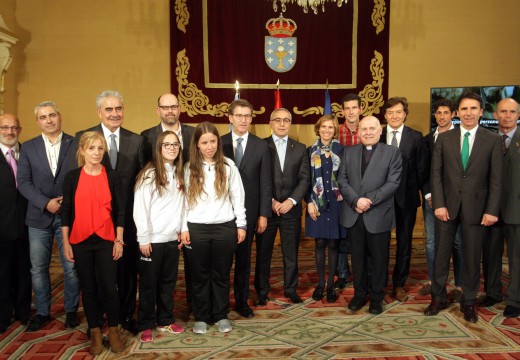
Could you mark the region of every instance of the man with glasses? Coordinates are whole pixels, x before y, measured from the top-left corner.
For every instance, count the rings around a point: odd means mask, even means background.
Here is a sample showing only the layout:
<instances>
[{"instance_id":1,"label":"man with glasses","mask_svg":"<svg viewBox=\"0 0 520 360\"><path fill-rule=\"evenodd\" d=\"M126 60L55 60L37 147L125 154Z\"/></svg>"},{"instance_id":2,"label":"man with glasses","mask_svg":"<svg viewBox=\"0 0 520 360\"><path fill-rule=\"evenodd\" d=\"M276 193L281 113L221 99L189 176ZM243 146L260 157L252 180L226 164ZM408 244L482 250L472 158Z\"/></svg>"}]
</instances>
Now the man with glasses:
<instances>
[{"instance_id":1,"label":"man with glasses","mask_svg":"<svg viewBox=\"0 0 520 360\"><path fill-rule=\"evenodd\" d=\"M31 284L28 236L25 221L27 201L18 190L16 178L18 167L18 161L20 146L18 141L21 129L19 121L14 114L0 114L0 148L1 152L0 159L0 186L1 190L0 203L0 244L1 248L0 255L0 307L0 334L4 333L11 324L13 315L23 325L27 324L31 307Z\"/></svg>"},{"instance_id":2,"label":"man with glasses","mask_svg":"<svg viewBox=\"0 0 520 360\"><path fill-rule=\"evenodd\" d=\"M37 124L42 133L24 144L21 154L18 171L18 180L20 192L29 200L26 222L29 228L29 238L32 281L35 297L36 314L27 328L26 332L34 332L39 330L50 321L51 295L51 284L49 270L53 245L53 240L55 237L63 269L64 291L64 306L66 314L65 327L74 328L79 324L77 314L79 299L79 282L73 263L67 261L63 254L62 243L61 218L60 214L63 189L63 181L75 156L74 147L74 138L61 130L62 118L56 104L51 101L46 101L37 105L34 111Z\"/></svg>"},{"instance_id":3,"label":"man with glasses","mask_svg":"<svg viewBox=\"0 0 520 360\"><path fill-rule=\"evenodd\" d=\"M270 289L269 282L271 261L276 234L279 228L280 233L283 257L284 275L284 296L290 299L291 303L301 303L302 299L296 292L298 284L298 250L301 228L302 200L308 190L310 182L310 169L309 160L305 145L288 137L293 115L286 109L280 108L272 112L270 118L270 125L273 132L272 136L265 139L267 141L270 153L272 190L271 201L272 217L268 219L266 229L263 234L257 234L257 252L255 278L255 288L258 295L258 304L262 305L267 302Z\"/></svg>"},{"instance_id":4,"label":"man with glasses","mask_svg":"<svg viewBox=\"0 0 520 360\"><path fill-rule=\"evenodd\" d=\"M117 282L120 305L120 322L123 328L134 334L138 333L135 323L134 314L136 305L137 283L137 262L139 250L136 234L136 229L133 219L134 186L137 174L144 165L144 146L143 137L121 127L124 121L124 105L122 96L118 91L106 90L99 94L96 99L97 113L102 123L85 131L96 131L104 135L108 145L108 150L105 154L102 162L105 167L116 170L120 175L122 186L127 195L126 214L123 240L126 244L122 258L118 260L118 277ZM83 132L75 134L78 140Z\"/></svg>"},{"instance_id":5,"label":"man with glasses","mask_svg":"<svg viewBox=\"0 0 520 360\"><path fill-rule=\"evenodd\" d=\"M183 159L185 163L189 160L190 145L193 135L194 127L179 123L179 119L182 108L176 96L170 93L161 95L158 99L157 113L162 121L158 125L141 132L141 136L144 138L145 148L145 159L148 161L153 158L155 146L159 134L167 130L172 131L178 136L182 146Z\"/></svg>"},{"instance_id":6,"label":"man with glasses","mask_svg":"<svg viewBox=\"0 0 520 360\"><path fill-rule=\"evenodd\" d=\"M225 156L234 160L239 170L245 193L245 202L247 226L245 241L239 244L235 253L234 290L235 302L235 309L242 317L250 318L255 315L247 303L249 296L249 281L251 269L251 250L255 232L261 234L266 230L267 220L271 215L271 174L270 155L266 142L249 132L250 126L252 121L253 107L247 100L239 99L230 103L229 110L229 120L233 130L222 137L222 143Z\"/></svg>"}]
</instances>

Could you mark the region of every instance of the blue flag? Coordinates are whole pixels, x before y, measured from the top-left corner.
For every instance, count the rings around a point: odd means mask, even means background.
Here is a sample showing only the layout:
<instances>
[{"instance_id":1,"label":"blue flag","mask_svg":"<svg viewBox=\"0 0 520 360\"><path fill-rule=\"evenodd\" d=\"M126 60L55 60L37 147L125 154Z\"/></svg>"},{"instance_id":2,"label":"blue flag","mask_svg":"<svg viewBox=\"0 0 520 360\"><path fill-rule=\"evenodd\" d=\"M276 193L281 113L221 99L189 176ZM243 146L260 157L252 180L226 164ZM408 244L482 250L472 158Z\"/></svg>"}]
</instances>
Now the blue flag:
<instances>
[{"instance_id":1,"label":"blue flag","mask_svg":"<svg viewBox=\"0 0 520 360\"><path fill-rule=\"evenodd\" d=\"M325 102L324 106L323 115L331 115L332 113L331 102L330 95L328 89L326 89L325 92Z\"/></svg>"}]
</instances>

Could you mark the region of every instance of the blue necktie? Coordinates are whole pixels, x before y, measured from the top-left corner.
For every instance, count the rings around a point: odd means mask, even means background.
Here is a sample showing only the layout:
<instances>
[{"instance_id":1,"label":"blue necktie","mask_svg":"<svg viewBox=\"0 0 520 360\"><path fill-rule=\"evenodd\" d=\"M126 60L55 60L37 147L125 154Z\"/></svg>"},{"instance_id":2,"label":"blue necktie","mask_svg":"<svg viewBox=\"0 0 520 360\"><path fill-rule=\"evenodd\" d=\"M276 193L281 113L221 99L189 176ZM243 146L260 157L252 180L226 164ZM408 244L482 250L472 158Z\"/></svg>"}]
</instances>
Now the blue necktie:
<instances>
[{"instance_id":1,"label":"blue necktie","mask_svg":"<svg viewBox=\"0 0 520 360\"><path fill-rule=\"evenodd\" d=\"M239 137L238 139L237 137L237 145L235 153L235 162L237 167L239 167L242 159L243 157L243 149L242 144L243 138Z\"/></svg>"}]
</instances>

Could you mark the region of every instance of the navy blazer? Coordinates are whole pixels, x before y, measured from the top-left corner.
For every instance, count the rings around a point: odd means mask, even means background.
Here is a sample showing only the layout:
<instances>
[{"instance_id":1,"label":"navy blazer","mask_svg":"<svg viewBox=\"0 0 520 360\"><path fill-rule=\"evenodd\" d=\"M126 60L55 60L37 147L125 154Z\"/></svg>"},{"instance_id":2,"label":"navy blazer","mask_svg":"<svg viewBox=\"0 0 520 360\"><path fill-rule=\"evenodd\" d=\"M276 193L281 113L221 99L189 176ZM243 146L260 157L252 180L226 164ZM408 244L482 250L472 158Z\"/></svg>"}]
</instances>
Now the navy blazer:
<instances>
[{"instance_id":1,"label":"navy blazer","mask_svg":"<svg viewBox=\"0 0 520 360\"><path fill-rule=\"evenodd\" d=\"M15 241L19 239L27 239L27 230L25 226L25 217L27 206L27 201L17 189L15 179L11 168L4 155L0 153L0 186L1 190L0 203L0 242Z\"/></svg>"},{"instance_id":2,"label":"navy blazer","mask_svg":"<svg viewBox=\"0 0 520 360\"><path fill-rule=\"evenodd\" d=\"M259 216L271 217L272 211L272 193L270 155L267 143L253 134L249 133L247 143L239 169L245 193L245 205L247 222L252 226L256 223ZM221 137L223 147L224 155L234 161L234 152L231 132Z\"/></svg>"},{"instance_id":3,"label":"navy blazer","mask_svg":"<svg viewBox=\"0 0 520 360\"><path fill-rule=\"evenodd\" d=\"M52 174L46 152L43 137L40 135L24 143L21 152L18 167L18 175L17 175L20 192L28 199L28 207L26 219L26 224L30 227L42 229L50 226L56 215L49 212L46 209L48 202L52 199L63 195L63 181L71 163L75 157L75 153L74 138L63 132L61 143L57 167L55 175Z\"/></svg>"}]
</instances>

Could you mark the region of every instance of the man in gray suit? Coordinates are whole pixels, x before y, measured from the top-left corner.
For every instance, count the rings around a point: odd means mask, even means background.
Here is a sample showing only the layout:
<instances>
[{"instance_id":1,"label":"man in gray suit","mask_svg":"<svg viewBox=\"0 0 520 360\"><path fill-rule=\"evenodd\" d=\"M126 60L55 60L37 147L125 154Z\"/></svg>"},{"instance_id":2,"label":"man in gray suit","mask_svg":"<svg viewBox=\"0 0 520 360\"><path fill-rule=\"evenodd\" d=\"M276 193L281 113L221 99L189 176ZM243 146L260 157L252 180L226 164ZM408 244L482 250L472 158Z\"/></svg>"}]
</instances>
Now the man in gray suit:
<instances>
[{"instance_id":1,"label":"man in gray suit","mask_svg":"<svg viewBox=\"0 0 520 360\"><path fill-rule=\"evenodd\" d=\"M479 95L471 92L466 92L457 99L458 116L461 120L461 127L439 134L434 150L432 161L431 182L432 198L435 217L435 242L434 272L432 282L432 303L423 311L426 316L436 315L439 311L448 307L446 283L453 244L458 226L461 225L464 270L462 287L464 295L464 303L460 305L466 321L474 323L478 320L474 306L480 282L480 265L483 241L488 232L487 228L497 222L500 208L502 167L503 168L502 144L498 135L479 126L479 120L483 112L483 101Z\"/></svg>"},{"instance_id":2,"label":"man in gray suit","mask_svg":"<svg viewBox=\"0 0 520 360\"><path fill-rule=\"evenodd\" d=\"M499 120L499 128L503 134L504 147L507 148L504 159L504 168L502 180L503 189L502 190L501 212L503 223L503 231L507 244L507 253L509 265L510 282L506 292L505 300L506 306L503 313L504 317L510 318L520 316L520 258L519 254L520 244L520 180L520 137L520 131L517 130L517 122L519 118L519 104L511 98L507 98L500 101L499 105L495 113L495 117Z\"/></svg>"},{"instance_id":3,"label":"man in gray suit","mask_svg":"<svg viewBox=\"0 0 520 360\"><path fill-rule=\"evenodd\" d=\"M352 260L352 266L354 277L354 297L350 302L348 306L351 311L356 311L362 308L366 303L366 297L369 289L366 259L370 253L372 263L369 312L373 314L379 314L383 311L382 302L385 294L383 290L386 281L389 257L389 247L391 230L395 223L394 195L398 188L400 183L402 169L402 158L398 148L379 142L382 132L382 128L378 119L371 115L362 119L359 124L359 133L363 143L345 148L338 176L338 180L340 191L344 199L342 206L341 224L347 228L351 244Z\"/></svg>"},{"instance_id":4,"label":"man in gray suit","mask_svg":"<svg viewBox=\"0 0 520 360\"><path fill-rule=\"evenodd\" d=\"M108 146L108 150L104 155L102 163L105 167L116 170L120 175L122 187L126 193L127 201L124 234L125 249L122 258L118 260L118 277L117 281L120 305L120 322L123 328L135 334L138 332L133 317L136 305L137 283L137 261L139 253L135 225L133 219L134 187L137 174L144 165L144 148L143 137L123 128L124 116L123 96L117 91L107 90L99 94L96 99L97 113L102 123L85 131L97 131L105 136ZM75 136L78 140L83 132L78 132Z\"/></svg>"}]
</instances>

